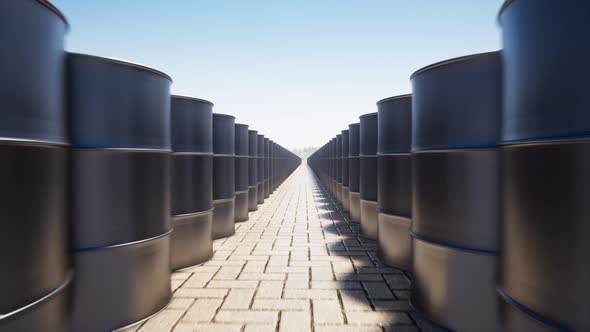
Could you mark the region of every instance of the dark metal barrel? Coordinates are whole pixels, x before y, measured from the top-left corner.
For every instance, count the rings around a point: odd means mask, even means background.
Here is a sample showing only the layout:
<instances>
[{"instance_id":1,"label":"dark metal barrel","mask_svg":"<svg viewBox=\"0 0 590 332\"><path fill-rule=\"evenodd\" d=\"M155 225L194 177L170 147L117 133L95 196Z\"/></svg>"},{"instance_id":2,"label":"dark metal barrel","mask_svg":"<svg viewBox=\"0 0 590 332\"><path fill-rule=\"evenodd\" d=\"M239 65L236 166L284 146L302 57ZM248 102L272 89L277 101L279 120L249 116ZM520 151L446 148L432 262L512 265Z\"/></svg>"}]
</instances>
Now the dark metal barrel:
<instances>
[{"instance_id":1,"label":"dark metal barrel","mask_svg":"<svg viewBox=\"0 0 590 332\"><path fill-rule=\"evenodd\" d=\"M213 239L217 239L227 237L235 234L235 158L235 117L230 115L213 113L213 150L214 154L213 161L213 204L214 208L213 215Z\"/></svg>"},{"instance_id":2,"label":"dark metal barrel","mask_svg":"<svg viewBox=\"0 0 590 332\"><path fill-rule=\"evenodd\" d=\"M378 253L381 260L387 264L406 271L411 270L412 257L410 232L411 228L411 206L412 196L411 173L411 159L412 99L410 94L383 99L377 103L378 111L378 212L379 223Z\"/></svg>"},{"instance_id":3,"label":"dark metal barrel","mask_svg":"<svg viewBox=\"0 0 590 332\"><path fill-rule=\"evenodd\" d=\"M257 211L258 197L258 144L257 131L253 130L248 130L248 196L248 211Z\"/></svg>"},{"instance_id":4,"label":"dark metal barrel","mask_svg":"<svg viewBox=\"0 0 590 332\"><path fill-rule=\"evenodd\" d=\"M378 224L377 201L378 196L377 179L378 166L377 161L377 142L378 120L378 115L376 112L363 115L360 118L360 148L359 152L360 166L360 203L361 225L361 231L362 235L373 240L378 240Z\"/></svg>"},{"instance_id":5,"label":"dark metal barrel","mask_svg":"<svg viewBox=\"0 0 590 332\"><path fill-rule=\"evenodd\" d=\"M336 156L335 162L336 192L335 196L338 203L342 204L342 166L342 134L337 134L336 139Z\"/></svg>"},{"instance_id":6,"label":"dark metal barrel","mask_svg":"<svg viewBox=\"0 0 590 332\"><path fill-rule=\"evenodd\" d=\"M412 75L412 176L413 192L412 211L413 265L412 304L437 323L453 330L499 331L498 298L496 288L499 217L498 185L499 181L499 160L496 148L498 138L501 107L501 64L499 52L491 52L447 60L421 69Z\"/></svg>"},{"instance_id":7,"label":"dark metal barrel","mask_svg":"<svg viewBox=\"0 0 590 332\"><path fill-rule=\"evenodd\" d=\"M264 193L264 197L265 199L269 197L270 193L270 142L269 138L265 137L264 140Z\"/></svg>"},{"instance_id":8,"label":"dark metal barrel","mask_svg":"<svg viewBox=\"0 0 590 332\"><path fill-rule=\"evenodd\" d=\"M275 157L274 156L274 152L275 142L271 140L269 140L269 194L272 194L274 191L274 177L275 169L274 161Z\"/></svg>"},{"instance_id":9,"label":"dark metal barrel","mask_svg":"<svg viewBox=\"0 0 590 332\"><path fill-rule=\"evenodd\" d=\"M257 199L258 204L264 203L264 181L265 165L264 158L265 152L264 139L264 135L257 134L257 151L258 173L257 171L258 179L257 189L258 201Z\"/></svg>"},{"instance_id":10,"label":"dark metal barrel","mask_svg":"<svg viewBox=\"0 0 590 332\"><path fill-rule=\"evenodd\" d=\"M68 139L66 134L65 83L65 56L63 47L67 24L62 14L47 1L36 0L7 0L0 2L0 41L3 46L0 56L0 72L2 76L0 87L0 197L1 202L0 211L3 227L0 233L0 331L44 331L55 332L64 330L67 322L67 293L72 274L69 270L67 240L67 205Z\"/></svg>"},{"instance_id":11,"label":"dark metal barrel","mask_svg":"<svg viewBox=\"0 0 590 332\"><path fill-rule=\"evenodd\" d=\"M335 137L330 140L329 145L329 189L332 196L335 197L336 193L336 137Z\"/></svg>"},{"instance_id":12,"label":"dark metal barrel","mask_svg":"<svg viewBox=\"0 0 590 332\"><path fill-rule=\"evenodd\" d=\"M77 331L101 331L117 329L147 318L164 308L171 299L170 282L170 234L172 230L170 223L171 146L170 133L170 77L160 72L140 65L82 54L68 54L70 125L73 149L71 157L71 241L75 271L71 327Z\"/></svg>"},{"instance_id":13,"label":"dark metal barrel","mask_svg":"<svg viewBox=\"0 0 590 332\"><path fill-rule=\"evenodd\" d=\"M590 164L590 99L587 91L590 68L590 44L588 40L590 6L587 1L577 0L557 2L545 0L506 1L499 15L504 47L502 51L504 102L501 137L502 165L502 201L503 209L500 294L503 299L503 328L508 331L590 331L590 317L585 299L590 295L590 268L587 262L590 245L587 239L590 235L590 209L587 204L590 194L588 187L588 168Z\"/></svg>"},{"instance_id":14,"label":"dark metal barrel","mask_svg":"<svg viewBox=\"0 0 590 332\"><path fill-rule=\"evenodd\" d=\"M236 154L235 163L235 193L236 197L235 206L235 222L242 222L248 220L248 203L249 187L248 183L249 177L249 172L248 168L249 164L249 150L248 125L242 124L235 124L235 150Z\"/></svg>"},{"instance_id":15,"label":"dark metal barrel","mask_svg":"<svg viewBox=\"0 0 590 332\"><path fill-rule=\"evenodd\" d=\"M202 263L209 259L212 255L212 214L213 210L212 193L213 156L212 115L213 104L208 101L195 98L179 96L173 96L171 100L171 137L173 154L172 163L171 207L172 216L171 223L174 230L171 237L171 263L172 271Z\"/></svg>"},{"instance_id":16,"label":"dark metal barrel","mask_svg":"<svg viewBox=\"0 0 590 332\"><path fill-rule=\"evenodd\" d=\"M341 134L342 136L342 160L341 164L342 192L342 196L341 203L344 211L348 212L350 208L350 199L349 176L349 129L345 130L342 130Z\"/></svg>"},{"instance_id":17,"label":"dark metal barrel","mask_svg":"<svg viewBox=\"0 0 590 332\"><path fill-rule=\"evenodd\" d=\"M359 156L360 150L360 123L349 124L349 211L352 222L361 223L360 202L360 160Z\"/></svg>"}]
</instances>

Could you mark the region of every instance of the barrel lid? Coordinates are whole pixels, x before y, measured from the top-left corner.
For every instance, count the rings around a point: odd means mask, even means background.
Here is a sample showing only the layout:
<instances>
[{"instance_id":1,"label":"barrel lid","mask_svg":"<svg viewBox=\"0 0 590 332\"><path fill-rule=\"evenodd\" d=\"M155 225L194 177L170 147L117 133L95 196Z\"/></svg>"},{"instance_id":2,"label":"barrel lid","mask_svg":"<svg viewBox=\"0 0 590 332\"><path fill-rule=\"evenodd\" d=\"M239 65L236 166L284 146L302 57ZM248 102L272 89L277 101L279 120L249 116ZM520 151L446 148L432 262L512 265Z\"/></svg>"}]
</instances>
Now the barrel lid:
<instances>
[{"instance_id":1,"label":"barrel lid","mask_svg":"<svg viewBox=\"0 0 590 332\"><path fill-rule=\"evenodd\" d=\"M358 117L361 118L372 116L375 116L379 113L375 112L373 112L371 113L364 114L360 116Z\"/></svg>"},{"instance_id":2,"label":"barrel lid","mask_svg":"<svg viewBox=\"0 0 590 332\"><path fill-rule=\"evenodd\" d=\"M410 94L403 94L405 95L400 95L389 97L380 100L375 104L379 105L381 103L389 101L398 99L407 98L413 96Z\"/></svg>"},{"instance_id":3,"label":"barrel lid","mask_svg":"<svg viewBox=\"0 0 590 332\"><path fill-rule=\"evenodd\" d=\"M256 130L250 130L249 128L248 132L251 133L252 133L256 135L258 134L258 131Z\"/></svg>"},{"instance_id":4,"label":"barrel lid","mask_svg":"<svg viewBox=\"0 0 590 332\"><path fill-rule=\"evenodd\" d=\"M256 135L260 138L264 138L264 136L265 135L261 134Z\"/></svg>"},{"instance_id":5,"label":"barrel lid","mask_svg":"<svg viewBox=\"0 0 590 332\"><path fill-rule=\"evenodd\" d=\"M341 133L343 136L349 133L349 131L347 128L346 130L342 130Z\"/></svg>"},{"instance_id":6,"label":"barrel lid","mask_svg":"<svg viewBox=\"0 0 590 332\"><path fill-rule=\"evenodd\" d=\"M215 105L211 102L207 100L193 97L181 95L172 95L171 97L173 98L189 100L205 103L213 106Z\"/></svg>"},{"instance_id":7,"label":"barrel lid","mask_svg":"<svg viewBox=\"0 0 590 332\"><path fill-rule=\"evenodd\" d=\"M410 77L411 80L416 76L424 72L456 63L465 61L474 58L480 57L484 57L496 55L498 51L490 51L492 52L487 52L469 55L458 57L437 62L433 64L424 67L414 72Z\"/></svg>"},{"instance_id":8,"label":"barrel lid","mask_svg":"<svg viewBox=\"0 0 590 332\"><path fill-rule=\"evenodd\" d=\"M36 0L38 3L44 6L50 10L62 20L65 24L68 29L69 29L70 26L64 14L58 9L53 4L46 0Z\"/></svg>"},{"instance_id":9,"label":"barrel lid","mask_svg":"<svg viewBox=\"0 0 590 332\"><path fill-rule=\"evenodd\" d=\"M352 123L354 124L350 124L349 127L356 127L360 126L360 123Z\"/></svg>"},{"instance_id":10,"label":"barrel lid","mask_svg":"<svg viewBox=\"0 0 590 332\"><path fill-rule=\"evenodd\" d=\"M247 129L249 126L250 125L238 123L235 123L235 126L238 127L245 127Z\"/></svg>"},{"instance_id":11,"label":"barrel lid","mask_svg":"<svg viewBox=\"0 0 590 332\"><path fill-rule=\"evenodd\" d=\"M225 117L233 119L235 119L235 117L231 115L218 113L213 113L213 116L221 117Z\"/></svg>"},{"instance_id":12,"label":"barrel lid","mask_svg":"<svg viewBox=\"0 0 590 332\"><path fill-rule=\"evenodd\" d=\"M77 53L72 53L68 53L69 56L90 58L101 62L110 63L127 66L142 70L148 72L161 76L172 82L172 78L168 75L158 70L148 67L144 65L119 59L113 58L109 58L93 55Z\"/></svg>"}]
</instances>

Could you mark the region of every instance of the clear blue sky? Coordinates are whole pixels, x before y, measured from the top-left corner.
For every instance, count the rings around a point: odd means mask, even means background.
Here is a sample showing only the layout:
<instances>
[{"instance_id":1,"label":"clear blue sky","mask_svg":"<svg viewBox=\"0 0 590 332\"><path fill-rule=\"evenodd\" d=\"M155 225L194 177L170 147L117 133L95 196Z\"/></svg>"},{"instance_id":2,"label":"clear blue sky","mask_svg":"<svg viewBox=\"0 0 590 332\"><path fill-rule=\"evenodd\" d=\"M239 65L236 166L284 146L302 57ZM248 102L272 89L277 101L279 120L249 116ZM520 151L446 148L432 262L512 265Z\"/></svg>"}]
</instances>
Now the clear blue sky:
<instances>
[{"instance_id":1,"label":"clear blue sky","mask_svg":"<svg viewBox=\"0 0 590 332\"><path fill-rule=\"evenodd\" d=\"M214 112L234 114L238 122L247 124L284 146L290 148L322 144L351 123L358 122L358 115L376 111L375 102L385 97L412 92L409 77L416 69L440 60L463 55L499 49L501 44L496 18L502 0L248 0L105 0L97 1L75 0L52 0L64 13L72 26L65 45L69 51L119 58L141 63L166 72L173 78L172 92L211 100L216 104Z\"/></svg>"}]
</instances>

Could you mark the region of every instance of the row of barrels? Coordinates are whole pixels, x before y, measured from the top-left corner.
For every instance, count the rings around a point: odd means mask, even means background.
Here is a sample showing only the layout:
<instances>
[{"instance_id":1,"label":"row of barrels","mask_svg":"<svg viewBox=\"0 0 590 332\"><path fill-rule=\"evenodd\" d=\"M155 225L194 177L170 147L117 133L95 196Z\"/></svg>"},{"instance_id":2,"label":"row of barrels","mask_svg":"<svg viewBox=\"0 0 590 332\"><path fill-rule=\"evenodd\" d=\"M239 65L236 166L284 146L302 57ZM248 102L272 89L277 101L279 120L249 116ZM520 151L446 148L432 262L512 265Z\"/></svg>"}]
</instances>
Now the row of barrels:
<instances>
[{"instance_id":1,"label":"row of barrels","mask_svg":"<svg viewBox=\"0 0 590 332\"><path fill-rule=\"evenodd\" d=\"M162 72L137 64L94 56L63 52L63 42L68 26L62 14L45 0L6 0L0 2L0 40L4 46L0 56L0 72L4 78L0 84L0 212L3 230L0 234L0 331L110 331L125 327L147 318L164 308L171 299L171 271L202 263L212 257L212 240L235 234L234 223L247 220L249 211L254 211L300 163L299 157L243 124L236 124L233 116L213 113L213 103L201 99L170 95L172 79Z\"/></svg>"},{"instance_id":2,"label":"row of barrels","mask_svg":"<svg viewBox=\"0 0 590 332\"><path fill-rule=\"evenodd\" d=\"M589 306L586 299L590 296L590 268L586 261L590 248L590 210L586 201L590 197L588 175L590 164L590 100L588 96L590 69L590 40L579 38L581 31L590 31L590 6L587 1L515 0L504 3L499 16L503 39L503 50L457 58L430 65L411 75L412 94L383 99L377 103L377 112L360 116L360 123L352 124L311 156L308 163L354 222L359 222L363 236L378 241L378 254L384 263L406 271L412 276L411 304L440 326L459 331L590 331Z\"/></svg>"}]
</instances>

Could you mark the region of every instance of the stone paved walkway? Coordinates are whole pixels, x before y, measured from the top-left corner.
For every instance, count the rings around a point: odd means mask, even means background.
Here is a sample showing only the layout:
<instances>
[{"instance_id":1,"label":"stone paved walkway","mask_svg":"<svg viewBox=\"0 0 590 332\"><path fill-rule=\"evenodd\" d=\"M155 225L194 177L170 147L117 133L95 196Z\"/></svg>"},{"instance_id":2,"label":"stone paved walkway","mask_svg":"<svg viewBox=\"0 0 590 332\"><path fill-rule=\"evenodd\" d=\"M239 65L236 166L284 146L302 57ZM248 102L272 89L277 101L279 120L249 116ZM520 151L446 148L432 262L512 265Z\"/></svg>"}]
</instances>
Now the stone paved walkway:
<instances>
[{"instance_id":1,"label":"stone paved walkway","mask_svg":"<svg viewBox=\"0 0 590 332\"><path fill-rule=\"evenodd\" d=\"M409 279L401 271L384 266L376 257L376 243L359 235L359 225L351 222L337 208L306 165L302 165L255 212L250 214L250 220L236 225L236 235L214 242L214 258L205 264L174 273L172 278L173 300L165 310L146 322L128 331L209 331L242 331L246 332L263 331L432 331L439 330L414 313L407 300L409 293Z\"/></svg>"}]
</instances>

